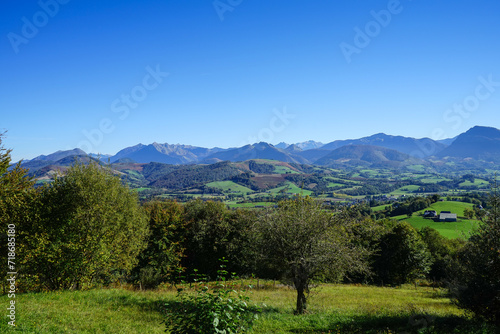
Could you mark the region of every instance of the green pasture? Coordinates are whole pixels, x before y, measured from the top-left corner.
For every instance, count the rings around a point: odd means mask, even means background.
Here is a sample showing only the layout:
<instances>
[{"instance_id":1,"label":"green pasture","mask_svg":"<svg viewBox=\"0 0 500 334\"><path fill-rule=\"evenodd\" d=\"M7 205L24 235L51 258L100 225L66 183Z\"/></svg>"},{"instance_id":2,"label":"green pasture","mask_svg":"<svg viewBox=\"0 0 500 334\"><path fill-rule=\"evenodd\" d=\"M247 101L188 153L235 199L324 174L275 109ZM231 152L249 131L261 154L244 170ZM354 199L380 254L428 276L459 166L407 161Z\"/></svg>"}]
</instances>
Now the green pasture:
<instances>
[{"instance_id":1,"label":"green pasture","mask_svg":"<svg viewBox=\"0 0 500 334\"><path fill-rule=\"evenodd\" d=\"M300 174L300 173L294 170L289 168L289 167L279 165L275 165L274 167L274 171L273 172L277 174Z\"/></svg>"},{"instance_id":2,"label":"green pasture","mask_svg":"<svg viewBox=\"0 0 500 334\"><path fill-rule=\"evenodd\" d=\"M475 220L467 220L464 216L464 209L473 207L473 204L460 202L448 201L438 201L427 208L416 212L410 217L404 215L395 217L397 220L406 221L416 228L419 229L425 226L428 226L435 229L440 232L440 234L448 238L464 238L476 227L479 222ZM422 215L425 210L435 210L438 214L442 211L449 211L457 214L458 222L435 222L430 219L425 219Z\"/></svg>"},{"instance_id":3,"label":"green pasture","mask_svg":"<svg viewBox=\"0 0 500 334\"><path fill-rule=\"evenodd\" d=\"M262 206L266 207L273 206L277 203L271 202L251 202L247 203L231 203L227 205L231 208L253 208L257 206Z\"/></svg>"},{"instance_id":4,"label":"green pasture","mask_svg":"<svg viewBox=\"0 0 500 334\"><path fill-rule=\"evenodd\" d=\"M420 188L420 186L416 185L408 185L397 189L389 193L389 195L398 196L402 195L406 195L412 193Z\"/></svg>"},{"instance_id":5,"label":"green pasture","mask_svg":"<svg viewBox=\"0 0 500 334\"><path fill-rule=\"evenodd\" d=\"M242 193L246 194L254 191L250 189L250 188L243 186L231 181L219 181L215 182L207 183L206 186L209 187L218 189L224 192L231 192Z\"/></svg>"},{"instance_id":6,"label":"green pasture","mask_svg":"<svg viewBox=\"0 0 500 334\"><path fill-rule=\"evenodd\" d=\"M490 183L488 181L481 179L475 179L474 182L472 182L468 180L463 182L458 185L462 187L469 186L488 186Z\"/></svg>"},{"instance_id":7,"label":"green pasture","mask_svg":"<svg viewBox=\"0 0 500 334\"><path fill-rule=\"evenodd\" d=\"M494 333L482 324L473 321L449 300L445 290L412 284L394 288L359 285L346 285L320 284L313 289L308 300L308 312L304 315L298 316L293 314L295 303L296 291L277 282L252 279L236 282L246 289L251 284L254 288L246 291L251 304L259 306L262 310L250 333L416 333L425 328L414 319L427 319L426 326L433 331L425 333ZM0 332L5 333L15 332L32 333L68 333L101 334L164 333L164 317L165 302L174 300L176 295L175 289L167 287L152 291L137 291L122 289L98 289L86 291L63 291L44 293L16 294L16 328L10 328L5 317L0 324ZM0 303L7 305L10 301L6 294L0 297Z\"/></svg>"},{"instance_id":8,"label":"green pasture","mask_svg":"<svg viewBox=\"0 0 500 334\"><path fill-rule=\"evenodd\" d=\"M281 191L285 193L300 194L306 196L310 196L312 193L312 191L300 188L292 182L286 181L284 186L278 187L270 190L271 193L277 193L281 192Z\"/></svg>"},{"instance_id":9,"label":"green pasture","mask_svg":"<svg viewBox=\"0 0 500 334\"><path fill-rule=\"evenodd\" d=\"M451 181L451 179L439 176L429 176L421 178L418 180L424 183L435 184L439 182L446 181Z\"/></svg>"}]
</instances>

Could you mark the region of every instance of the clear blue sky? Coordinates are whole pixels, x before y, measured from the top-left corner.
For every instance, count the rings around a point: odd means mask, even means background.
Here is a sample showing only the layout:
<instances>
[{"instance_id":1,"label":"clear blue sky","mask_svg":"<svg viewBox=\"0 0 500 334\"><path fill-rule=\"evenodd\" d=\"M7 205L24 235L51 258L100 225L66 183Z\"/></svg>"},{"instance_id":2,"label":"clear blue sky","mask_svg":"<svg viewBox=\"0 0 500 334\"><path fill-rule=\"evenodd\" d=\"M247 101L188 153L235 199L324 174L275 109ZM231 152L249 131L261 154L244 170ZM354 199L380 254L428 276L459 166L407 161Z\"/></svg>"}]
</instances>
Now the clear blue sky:
<instances>
[{"instance_id":1,"label":"clear blue sky","mask_svg":"<svg viewBox=\"0 0 500 334\"><path fill-rule=\"evenodd\" d=\"M0 130L8 130L3 146L13 149L13 161L81 146L86 151L114 154L122 148L140 143L179 143L207 147L234 147L257 141L294 143L312 139L326 143L338 139L357 138L383 132L388 134L439 139L453 137L475 125L500 127L500 2L496 0L478 1L435 1L431 0L371 1L227 0L213 1L167 0L163 1L25 0L3 0L0 5Z\"/></svg>"}]
</instances>

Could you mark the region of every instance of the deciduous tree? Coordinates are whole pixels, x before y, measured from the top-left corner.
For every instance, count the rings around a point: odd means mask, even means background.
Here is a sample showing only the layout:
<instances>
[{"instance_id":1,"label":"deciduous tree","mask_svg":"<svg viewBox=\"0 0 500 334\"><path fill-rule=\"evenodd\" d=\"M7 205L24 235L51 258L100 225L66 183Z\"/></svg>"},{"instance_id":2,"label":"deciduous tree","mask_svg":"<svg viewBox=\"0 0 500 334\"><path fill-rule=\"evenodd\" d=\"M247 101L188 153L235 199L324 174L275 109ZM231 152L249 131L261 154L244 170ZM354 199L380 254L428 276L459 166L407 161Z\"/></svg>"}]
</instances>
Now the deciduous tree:
<instances>
[{"instance_id":1,"label":"deciduous tree","mask_svg":"<svg viewBox=\"0 0 500 334\"><path fill-rule=\"evenodd\" d=\"M147 239L147 247L139 254L139 262L133 272L144 287L155 287L160 283L167 280L169 275L180 269L181 261L184 256L184 243L186 236L186 224L183 218L184 211L183 206L174 201L153 201L145 204L144 208L149 218L149 227L150 233Z\"/></svg>"},{"instance_id":2,"label":"deciduous tree","mask_svg":"<svg viewBox=\"0 0 500 334\"><path fill-rule=\"evenodd\" d=\"M297 198L280 202L277 208L269 211L258 224L260 232L263 259L269 261L287 283L293 284L297 292L296 309L296 314L302 314L306 308L306 294L309 290L312 279L320 277L335 280L342 278L347 272L357 272L367 270L365 259L367 252L353 241L353 235L350 230L352 226L352 218L341 213L334 214L324 211L321 204L310 198Z\"/></svg>"},{"instance_id":3,"label":"deciduous tree","mask_svg":"<svg viewBox=\"0 0 500 334\"><path fill-rule=\"evenodd\" d=\"M41 286L50 289L78 288L99 281L108 281L113 274L126 272L132 269L137 262L137 256L144 247L148 229L146 216L138 203L137 196L121 183L120 179L105 167L93 162L86 164L76 162L63 177L56 178L54 182L42 189L36 206L32 209L35 213L36 219L23 227L25 234L23 241L27 248L23 254L24 272L37 277Z\"/></svg>"},{"instance_id":4,"label":"deciduous tree","mask_svg":"<svg viewBox=\"0 0 500 334\"><path fill-rule=\"evenodd\" d=\"M384 235L380 238L380 249L375 258L373 266L377 279L382 283L386 284L397 285L405 283L417 278L422 277L430 271L430 267L432 263L432 258L424 242L422 241L417 232L412 226L405 222L401 222L396 225Z\"/></svg>"}]
</instances>

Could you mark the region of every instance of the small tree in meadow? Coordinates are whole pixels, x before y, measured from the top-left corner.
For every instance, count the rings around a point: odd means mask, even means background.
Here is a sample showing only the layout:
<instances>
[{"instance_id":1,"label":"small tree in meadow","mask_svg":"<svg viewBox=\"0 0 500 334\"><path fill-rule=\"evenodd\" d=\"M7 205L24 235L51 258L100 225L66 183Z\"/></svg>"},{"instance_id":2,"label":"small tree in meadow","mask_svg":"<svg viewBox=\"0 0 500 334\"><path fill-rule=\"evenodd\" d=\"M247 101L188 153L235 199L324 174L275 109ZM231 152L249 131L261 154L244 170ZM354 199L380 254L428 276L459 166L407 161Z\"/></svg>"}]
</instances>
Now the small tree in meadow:
<instances>
[{"instance_id":1,"label":"small tree in meadow","mask_svg":"<svg viewBox=\"0 0 500 334\"><path fill-rule=\"evenodd\" d=\"M269 262L273 268L277 269L282 276L284 281L294 286L297 292L296 307L296 314L303 314L306 308L306 294L309 290L312 279L319 277L335 280L342 278L347 272L358 272L367 270L365 259L367 251L352 242L353 234L349 232L353 224L353 219L340 212L335 214L325 211L320 203L310 198L297 198L280 202L277 208L271 210L257 223L261 238L260 243L264 260Z\"/></svg>"}]
</instances>

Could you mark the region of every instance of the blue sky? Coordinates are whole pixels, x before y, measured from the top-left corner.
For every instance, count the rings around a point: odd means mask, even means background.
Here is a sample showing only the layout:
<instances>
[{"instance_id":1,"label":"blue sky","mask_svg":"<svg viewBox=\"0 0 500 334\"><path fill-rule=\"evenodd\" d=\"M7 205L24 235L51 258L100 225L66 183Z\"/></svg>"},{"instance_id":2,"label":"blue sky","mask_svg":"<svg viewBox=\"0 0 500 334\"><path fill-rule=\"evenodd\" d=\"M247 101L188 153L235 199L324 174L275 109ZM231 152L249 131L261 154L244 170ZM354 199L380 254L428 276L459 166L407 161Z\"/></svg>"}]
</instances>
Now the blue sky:
<instances>
[{"instance_id":1,"label":"blue sky","mask_svg":"<svg viewBox=\"0 0 500 334\"><path fill-rule=\"evenodd\" d=\"M13 160L30 159L38 155L78 147L87 151L113 154L123 148L141 143L179 143L207 147L235 147L258 141L294 143L312 139L326 143L338 139L357 138L383 132L388 134L441 139L455 136L475 125L500 127L500 19L500 1L439 1L428 0L352 1L258 0L176 1L6 0L0 4L0 130L7 132L2 144L12 150Z\"/></svg>"}]
</instances>

